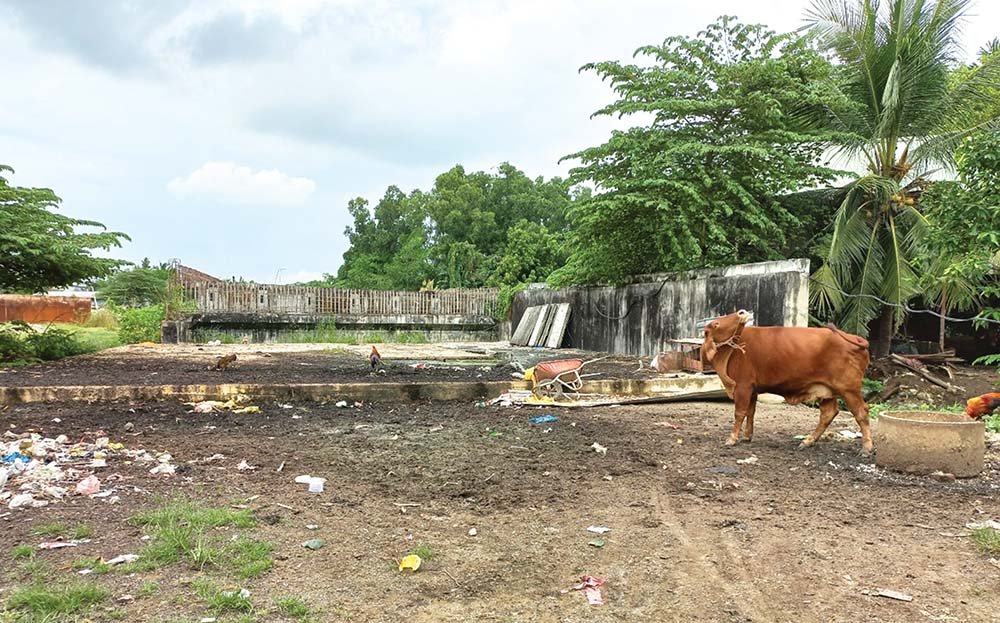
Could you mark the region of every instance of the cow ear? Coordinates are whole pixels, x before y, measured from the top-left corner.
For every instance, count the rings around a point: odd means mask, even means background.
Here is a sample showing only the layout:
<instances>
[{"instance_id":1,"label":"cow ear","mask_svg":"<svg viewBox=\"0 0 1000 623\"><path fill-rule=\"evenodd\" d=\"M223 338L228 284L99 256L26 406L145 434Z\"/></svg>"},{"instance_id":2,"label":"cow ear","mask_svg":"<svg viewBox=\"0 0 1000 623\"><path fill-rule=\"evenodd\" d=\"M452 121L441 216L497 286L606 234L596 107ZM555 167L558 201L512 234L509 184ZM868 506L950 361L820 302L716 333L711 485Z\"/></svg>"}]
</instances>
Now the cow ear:
<instances>
[{"instance_id":1,"label":"cow ear","mask_svg":"<svg viewBox=\"0 0 1000 623\"><path fill-rule=\"evenodd\" d=\"M706 336L701 349L701 356L703 363L711 363L715 356L717 349L711 336L707 335Z\"/></svg>"}]
</instances>

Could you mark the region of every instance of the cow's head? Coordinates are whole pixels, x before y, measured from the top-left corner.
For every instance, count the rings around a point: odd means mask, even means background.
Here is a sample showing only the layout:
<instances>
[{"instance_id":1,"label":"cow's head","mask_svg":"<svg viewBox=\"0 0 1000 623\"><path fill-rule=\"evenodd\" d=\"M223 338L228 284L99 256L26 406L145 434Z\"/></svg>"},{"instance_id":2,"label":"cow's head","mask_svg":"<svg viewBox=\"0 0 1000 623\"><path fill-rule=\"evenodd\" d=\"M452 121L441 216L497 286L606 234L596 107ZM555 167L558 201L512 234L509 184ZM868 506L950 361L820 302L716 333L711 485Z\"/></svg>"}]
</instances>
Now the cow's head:
<instances>
[{"instance_id":1,"label":"cow's head","mask_svg":"<svg viewBox=\"0 0 1000 623\"><path fill-rule=\"evenodd\" d=\"M718 345L727 343L740 331L743 326L752 321L754 314L745 310L741 310L711 321L704 329L704 341L701 352L705 360L709 362L713 361L718 351Z\"/></svg>"}]
</instances>

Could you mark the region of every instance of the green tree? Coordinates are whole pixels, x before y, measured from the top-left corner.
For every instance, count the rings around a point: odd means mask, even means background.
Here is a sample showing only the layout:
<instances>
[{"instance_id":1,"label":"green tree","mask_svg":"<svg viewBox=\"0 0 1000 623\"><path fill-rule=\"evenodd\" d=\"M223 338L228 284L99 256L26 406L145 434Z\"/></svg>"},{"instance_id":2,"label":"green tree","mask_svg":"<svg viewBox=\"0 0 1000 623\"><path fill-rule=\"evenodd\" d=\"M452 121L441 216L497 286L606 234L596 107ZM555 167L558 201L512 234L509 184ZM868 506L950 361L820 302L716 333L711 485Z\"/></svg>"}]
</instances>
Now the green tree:
<instances>
[{"instance_id":1,"label":"green tree","mask_svg":"<svg viewBox=\"0 0 1000 623\"><path fill-rule=\"evenodd\" d=\"M522 220L515 225L508 231L506 244L500 255L500 259L488 280L486 285L497 286L513 286L518 284L544 281L550 274L565 263L564 245L560 236L549 231L545 225Z\"/></svg>"},{"instance_id":2,"label":"green tree","mask_svg":"<svg viewBox=\"0 0 1000 623\"><path fill-rule=\"evenodd\" d=\"M152 266L147 257L140 265L125 269L117 270L107 278L97 283L95 288L99 297L115 305L127 307L140 307L156 304L164 304L167 297L170 272L168 266L162 265L156 267Z\"/></svg>"},{"instance_id":3,"label":"green tree","mask_svg":"<svg viewBox=\"0 0 1000 623\"><path fill-rule=\"evenodd\" d=\"M952 165L956 148L966 138L998 123L996 113L988 113L990 88L997 83L998 65L993 59L953 85L949 78L958 48L958 30L969 0L831 0L814 4L810 17L823 44L841 60L840 71L827 82L830 103L817 119L822 127L837 133L828 145L867 165L867 173L849 185L834 220L834 227L824 264L813 276L813 296L820 314L834 317L845 329L867 335L869 322L879 317L879 335L873 353L885 357L902 316L900 306L917 293L920 283L915 264L928 223L920 208L920 196L928 181L924 176L929 168Z\"/></svg>"},{"instance_id":4,"label":"green tree","mask_svg":"<svg viewBox=\"0 0 1000 623\"><path fill-rule=\"evenodd\" d=\"M92 256L94 250L107 250L121 246L122 240L129 240L127 235L117 232L108 232L102 224L94 221L75 219L54 212L61 201L52 190L41 188L27 188L12 186L2 174L14 170L0 164L0 291L31 293L72 285L90 279L105 276L125 262ZM80 231L80 228L95 228L103 231Z\"/></svg>"},{"instance_id":5,"label":"green tree","mask_svg":"<svg viewBox=\"0 0 1000 623\"><path fill-rule=\"evenodd\" d=\"M592 182L597 190L590 201L574 204L569 214L573 227L573 252L566 267L553 276L554 283L618 281L632 274L779 258L785 241L783 232L798 221L774 197L827 183L835 172L819 163L822 135L804 131L795 112L802 106L821 104L816 87L832 73L832 66L807 40L791 35L778 35L759 25L745 25L730 17L723 17L693 38L677 36L666 39L662 45L641 47L635 54L648 62L639 65L609 61L584 65L609 82L619 99L596 112L595 116L636 116L647 123L614 133L606 143L566 156L582 161L571 173L571 182Z\"/></svg>"}]
</instances>

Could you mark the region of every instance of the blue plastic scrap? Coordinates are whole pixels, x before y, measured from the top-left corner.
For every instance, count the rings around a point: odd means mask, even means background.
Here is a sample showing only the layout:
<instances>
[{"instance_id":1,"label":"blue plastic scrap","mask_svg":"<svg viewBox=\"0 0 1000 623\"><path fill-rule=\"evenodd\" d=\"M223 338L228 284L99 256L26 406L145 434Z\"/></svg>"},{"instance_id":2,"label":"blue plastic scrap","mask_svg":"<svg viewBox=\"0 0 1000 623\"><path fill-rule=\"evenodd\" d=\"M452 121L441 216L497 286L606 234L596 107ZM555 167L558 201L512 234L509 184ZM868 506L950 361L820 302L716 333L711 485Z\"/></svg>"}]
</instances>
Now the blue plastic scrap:
<instances>
[{"instance_id":1,"label":"blue plastic scrap","mask_svg":"<svg viewBox=\"0 0 1000 623\"><path fill-rule=\"evenodd\" d=\"M530 419L531 422L538 423L545 423L558 421L558 417L548 414L536 417Z\"/></svg>"},{"instance_id":2,"label":"blue plastic scrap","mask_svg":"<svg viewBox=\"0 0 1000 623\"><path fill-rule=\"evenodd\" d=\"M31 458L17 452L14 452L2 458L2 463L13 463L16 461L20 461L24 463L27 463L31 461Z\"/></svg>"}]
</instances>

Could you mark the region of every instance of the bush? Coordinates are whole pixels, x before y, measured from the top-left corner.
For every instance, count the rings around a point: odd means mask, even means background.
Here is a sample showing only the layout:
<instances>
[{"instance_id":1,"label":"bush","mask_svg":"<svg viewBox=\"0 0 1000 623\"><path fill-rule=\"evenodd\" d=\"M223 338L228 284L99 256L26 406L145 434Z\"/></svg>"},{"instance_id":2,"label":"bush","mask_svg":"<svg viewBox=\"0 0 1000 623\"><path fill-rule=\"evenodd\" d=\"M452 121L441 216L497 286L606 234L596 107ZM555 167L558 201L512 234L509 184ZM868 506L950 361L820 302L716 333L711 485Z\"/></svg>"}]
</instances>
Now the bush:
<instances>
[{"instance_id":1,"label":"bush","mask_svg":"<svg viewBox=\"0 0 1000 623\"><path fill-rule=\"evenodd\" d=\"M40 332L20 320L0 325L0 362L11 363L17 362L46 361L83 353L89 350L85 345L81 343L71 331L51 326Z\"/></svg>"},{"instance_id":2,"label":"bush","mask_svg":"<svg viewBox=\"0 0 1000 623\"><path fill-rule=\"evenodd\" d=\"M90 328L118 329L118 321L114 313L109 308L102 308L92 312L90 316L83 326Z\"/></svg>"},{"instance_id":3,"label":"bush","mask_svg":"<svg viewBox=\"0 0 1000 623\"><path fill-rule=\"evenodd\" d=\"M160 304L141 308L118 308L114 310L119 323L118 334L122 343L161 342L161 325L165 318L164 309Z\"/></svg>"}]
</instances>

